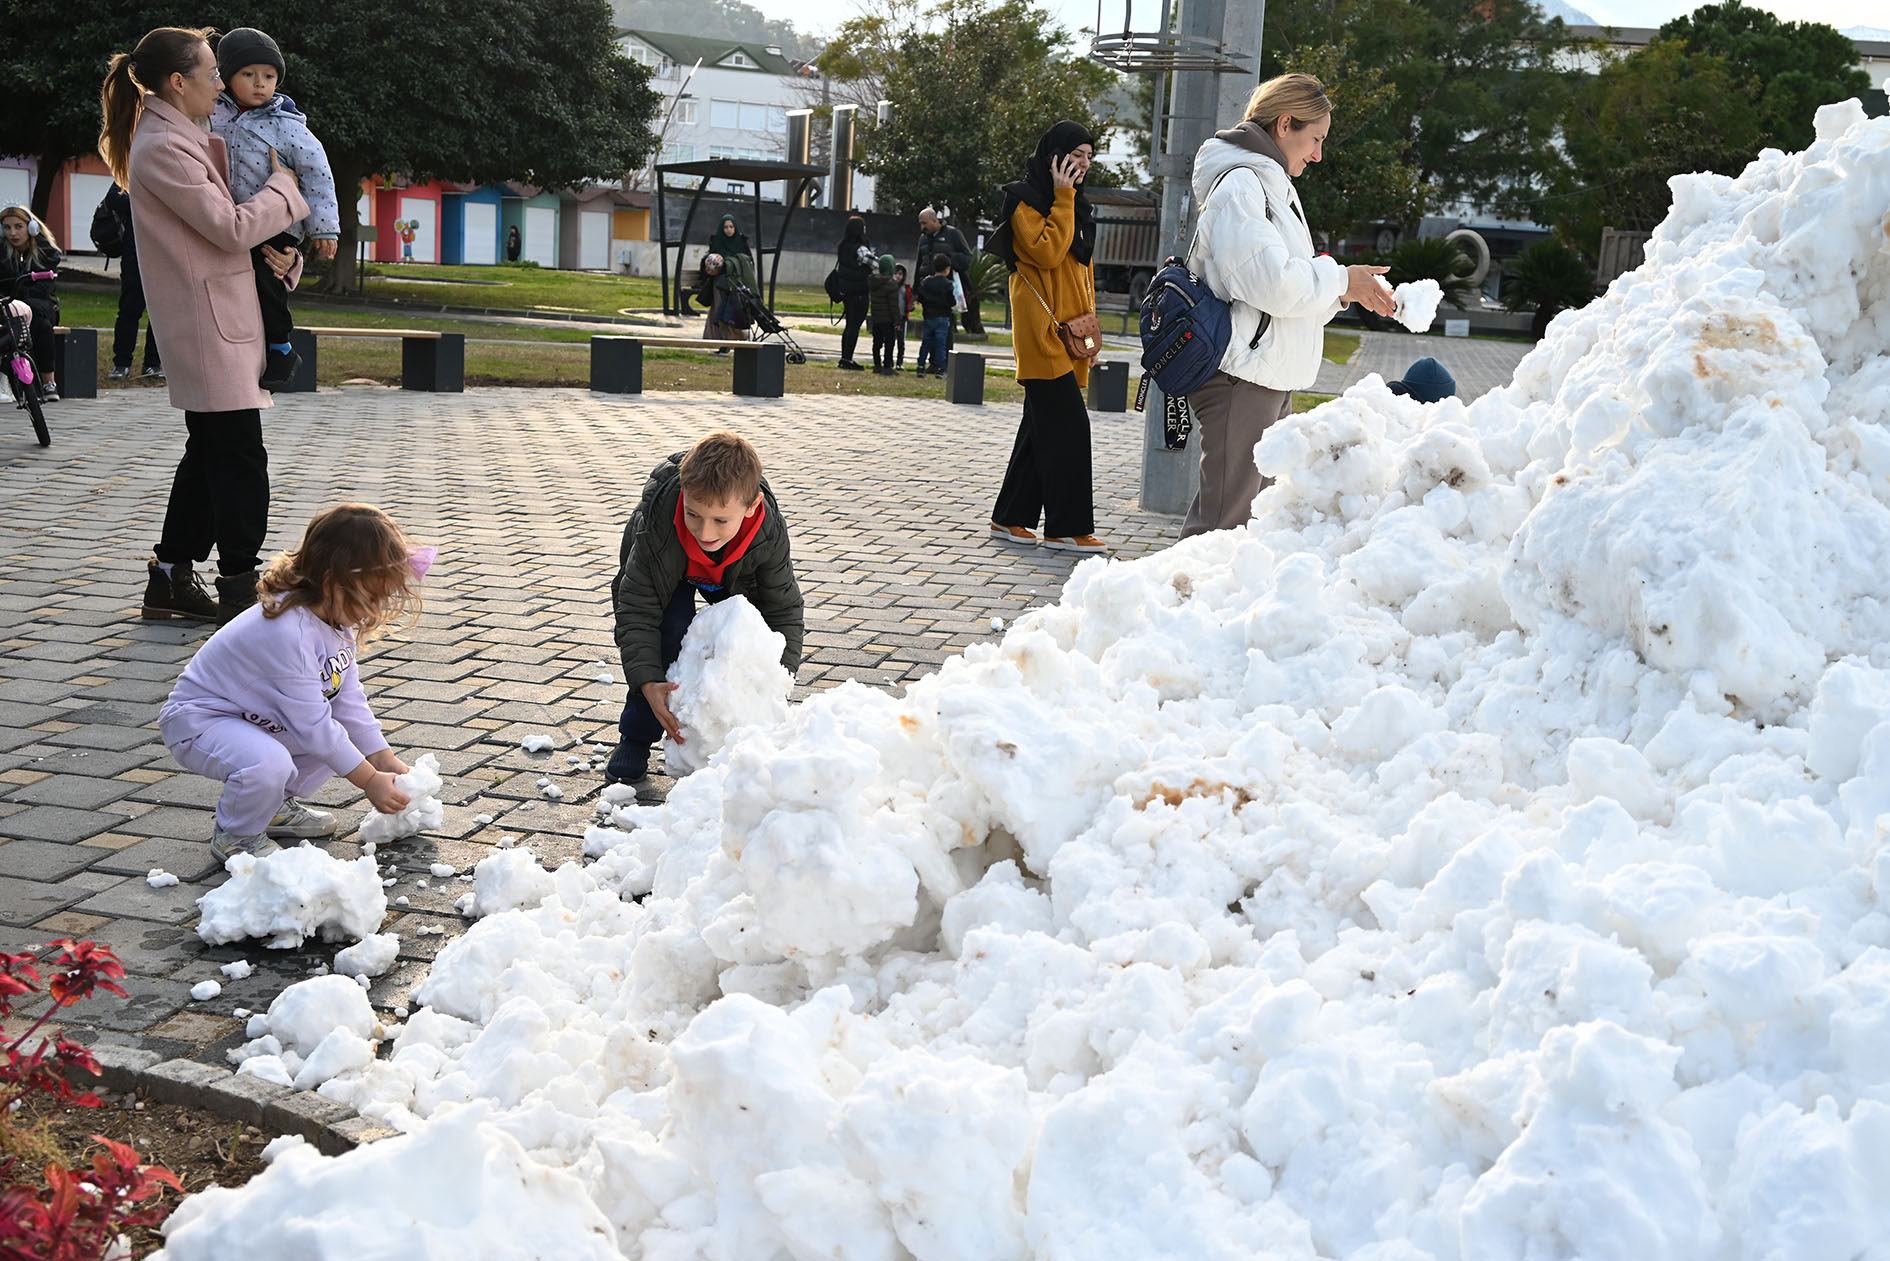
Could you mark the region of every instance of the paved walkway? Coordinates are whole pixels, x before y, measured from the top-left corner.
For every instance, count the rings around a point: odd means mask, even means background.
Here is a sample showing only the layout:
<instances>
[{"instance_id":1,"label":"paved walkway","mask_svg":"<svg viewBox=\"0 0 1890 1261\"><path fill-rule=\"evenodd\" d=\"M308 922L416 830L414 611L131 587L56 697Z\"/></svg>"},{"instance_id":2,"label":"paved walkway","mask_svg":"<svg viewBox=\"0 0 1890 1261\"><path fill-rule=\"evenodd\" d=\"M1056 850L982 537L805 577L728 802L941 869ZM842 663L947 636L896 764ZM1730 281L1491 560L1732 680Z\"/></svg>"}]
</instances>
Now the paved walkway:
<instances>
[{"instance_id":1,"label":"paved walkway","mask_svg":"<svg viewBox=\"0 0 1890 1261\"><path fill-rule=\"evenodd\" d=\"M316 509L345 498L383 505L418 538L441 547L418 628L363 659L368 697L402 754L436 751L447 774L445 828L392 850L410 906L388 924L402 939L401 963L370 992L383 1010L401 1005L442 943L465 928L450 908L466 885L420 880L435 860L467 870L503 835L518 836L551 865L576 854L601 780L567 766L570 751L612 739L623 688L594 683L600 660L619 677L606 602L622 526L652 465L709 428L734 427L758 443L790 523L809 612L808 659L798 676L801 693L851 679L886 687L919 676L1032 606L1055 600L1074 560L993 542L984 531L1019 409L829 396L741 402L708 393L613 399L573 390L480 390L457 396L354 388L286 398L266 418L276 499L269 548L289 546ZM333 949L205 948L195 935L195 901L209 886L147 887L153 867L187 875L203 868L217 784L180 772L155 732L156 709L207 630L136 618L147 558L183 433L158 390L118 391L50 408L54 446L41 451L21 418L0 426L0 485L10 509L0 524L0 950L17 950L66 934L110 943L131 971L129 1000L96 999L74 1015L102 1040L213 1060L241 1037L235 1010L261 1010L280 989L326 962ZM1095 419L1099 530L1128 557L1166 546L1179 522L1134 508L1140 461L1140 422L1119 415ZM191 1002L187 989L244 956L256 971L207 1003ZM364 808L358 793L337 779L319 799L352 826ZM556 753L525 754L518 739L536 731L559 736ZM563 802L542 802L535 785L542 773L562 784ZM346 838L327 847L340 858L358 853Z\"/></svg>"},{"instance_id":2,"label":"paved walkway","mask_svg":"<svg viewBox=\"0 0 1890 1261\"><path fill-rule=\"evenodd\" d=\"M1314 392L1337 395L1373 372L1388 380L1399 379L1414 360L1430 355L1443 364L1458 382L1459 394L1466 402L1510 381L1518 364L1534 346L1527 343L1481 338L1447 338L1360 331L1361 348L1345 366L1323 361Z\"/></svg>"}]
</instances>

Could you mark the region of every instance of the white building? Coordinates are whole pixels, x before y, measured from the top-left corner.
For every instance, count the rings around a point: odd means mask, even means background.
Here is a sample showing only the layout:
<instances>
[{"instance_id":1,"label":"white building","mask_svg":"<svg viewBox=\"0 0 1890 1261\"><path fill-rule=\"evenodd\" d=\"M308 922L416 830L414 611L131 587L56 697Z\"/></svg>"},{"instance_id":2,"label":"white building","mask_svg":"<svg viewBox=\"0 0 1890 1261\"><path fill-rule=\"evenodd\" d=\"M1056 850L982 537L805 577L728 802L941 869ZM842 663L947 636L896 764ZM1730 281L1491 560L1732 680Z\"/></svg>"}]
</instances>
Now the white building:
<instances>
[{"instance_id":1,"label":"white building","mask_svg":"<svg viewBox=\"0 0 1890 1261\"><path fill-rule=\"evenodd\" d=\"M786 111L803 107L803 73L777 46L626 28L617 32L619 45L627 56L651 68L651 86L664 97L657 124L663 142L656 162L669 163L712 159L783 160L786 156ZM712 191L751 192L751 185L734 184L720 190L711 185Z\"/></svg>"}]
</instances>

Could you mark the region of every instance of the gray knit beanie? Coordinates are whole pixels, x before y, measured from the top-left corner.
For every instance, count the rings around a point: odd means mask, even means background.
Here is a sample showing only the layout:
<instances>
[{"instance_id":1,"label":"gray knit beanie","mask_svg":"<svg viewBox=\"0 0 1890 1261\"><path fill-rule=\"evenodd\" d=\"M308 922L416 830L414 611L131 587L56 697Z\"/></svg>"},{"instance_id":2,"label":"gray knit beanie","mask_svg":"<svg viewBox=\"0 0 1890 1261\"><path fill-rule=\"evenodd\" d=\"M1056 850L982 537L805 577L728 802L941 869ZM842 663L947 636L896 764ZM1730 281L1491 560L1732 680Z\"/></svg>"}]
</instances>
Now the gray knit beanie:
<instances>
[{"instance_id":1,"label":"gray knit beanie","mask_svg":"<svg viewBox=\"0 0 1890 1261\"><path fill-rule=\"evenodd\" d=\"M262 64L270 65L278 71L278 85L286 75L284 61L277 43L267 34L254 28L241 27L230 31L222 36L216 48L217 65L220 76L227 84L239 71L248 66Z\"/></svg>"}]
</instances>

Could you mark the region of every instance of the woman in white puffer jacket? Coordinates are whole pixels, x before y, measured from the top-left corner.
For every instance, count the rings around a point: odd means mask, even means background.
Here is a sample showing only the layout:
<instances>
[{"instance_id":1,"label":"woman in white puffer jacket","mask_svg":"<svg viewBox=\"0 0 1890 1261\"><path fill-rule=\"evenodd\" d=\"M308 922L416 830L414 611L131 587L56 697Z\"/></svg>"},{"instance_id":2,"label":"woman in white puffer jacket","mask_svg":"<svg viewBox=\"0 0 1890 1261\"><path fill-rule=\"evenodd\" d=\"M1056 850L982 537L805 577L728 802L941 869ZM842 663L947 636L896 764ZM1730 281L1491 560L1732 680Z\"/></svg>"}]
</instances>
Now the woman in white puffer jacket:
<instances>
[{"instance_id":1,"label":"woman in white puffer jacket","mask_svg":"<svg viewBox=\"0 0 1890 1261\"><path fill-rule=\"evenodd\" d=\"M1187 397L1199 430L1201 483L1183 524L1182 537L1244 524L1251 516L1252 501L1266 483L1255 464L1253 448L1270 424L1292 412L1292 391L1313 385L1322 355L1324 324L1352 301L1384 316L1393 313L1392 294L1380 277L1386 268L1343 264L1325 254L1315 254L1312 236L1291 179L1322 159L1332 108L1317 78L1290 73L1260 84L1250 99L1243 123L1204 142L1195 159L1192 187L1200 212L1189 266L1230 304L1232 333L1219 373Z\"/></svg>"}]
</instances>

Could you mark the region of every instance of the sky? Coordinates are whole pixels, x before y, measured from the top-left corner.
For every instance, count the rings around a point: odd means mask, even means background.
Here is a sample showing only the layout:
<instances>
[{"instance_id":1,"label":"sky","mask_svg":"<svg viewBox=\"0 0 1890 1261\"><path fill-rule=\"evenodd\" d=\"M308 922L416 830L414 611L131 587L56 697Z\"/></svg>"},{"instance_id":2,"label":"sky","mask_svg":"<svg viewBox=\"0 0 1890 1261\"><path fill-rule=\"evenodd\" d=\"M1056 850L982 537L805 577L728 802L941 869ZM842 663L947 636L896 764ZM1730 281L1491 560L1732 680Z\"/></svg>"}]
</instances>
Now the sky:
<instances>
[{"instance_id":1,"label":"sky","mask_svg":"<svg viewBox=\"0 0 1890 1261\"><path fill-rule=\"evenodd\" d=\"M1890 27L1890 17L1883 0L1763 0L1757 5L1790 20L1823 21L1840 29L1853 26ZM1696 8L1703 0L1569 0L1576 7L1604 23L1626 27L1656 26ZM813 34L830 34L842 23L861 12L860 0L747 0L769 17L791 19L799 30ZM1067 30L1095 26L1098 15L1098 0L1039 0ZM1137 30L1146 29L1155 24L1158 0L1131 0ZM1120 30L1125 0L1100 0L1103 25Z\"/></svg>"}]
</instances>

